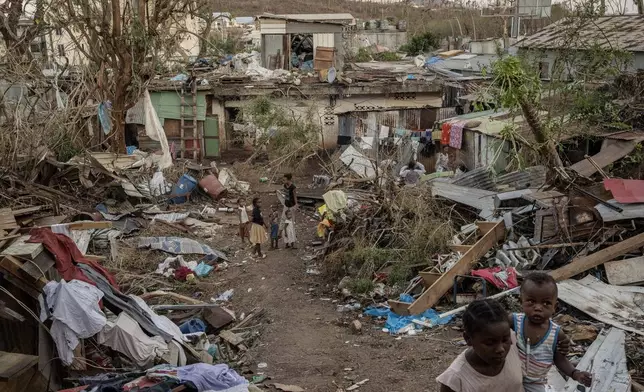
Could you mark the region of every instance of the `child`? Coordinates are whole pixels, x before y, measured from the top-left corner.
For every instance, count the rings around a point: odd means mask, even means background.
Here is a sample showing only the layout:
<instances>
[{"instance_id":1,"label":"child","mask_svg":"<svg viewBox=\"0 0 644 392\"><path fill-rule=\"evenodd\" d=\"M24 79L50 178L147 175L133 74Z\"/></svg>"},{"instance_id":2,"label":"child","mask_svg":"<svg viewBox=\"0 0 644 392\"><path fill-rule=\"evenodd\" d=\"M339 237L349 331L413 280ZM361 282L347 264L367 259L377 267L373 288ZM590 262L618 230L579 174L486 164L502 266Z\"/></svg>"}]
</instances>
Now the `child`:
<instances>
[{"instance_id":1,"label":"child","mask_svg":"<svg viewBox=\"0 0 644 392\"><path fill-rule=\"evenodd\" d=\"M267 233L266 233L264 220L261 211L261 203L259 198L254 198L252 201L253 207L251 220L252 224L250 232L250 241L254 246L253 255L256 255L261 258L266 258L266 255L261 252L261 244L265 242L267 238Z\"/></svg>"},{"instance_id":2,"label":"child","mask_svg":"<svg viewBox=\"0 0 644 392\"><path fill-rule=\"evenodd\" d=\"M279 237L279 215L278 211L277 206L273 205L272 210L270 217L271 239L271 249L279 249L278 243Z\"/></svg>"},{"instance_id":3,"label":"child","mask_svg":"<svg viewBox=\"0 0 644 392\"><path fill-rule=\"evenodd\" d=\"M511 331L506 312L499 302L490 299L473 301L463 313L464 338L469 348L458 356L452 363L449 368L436 379L440 386L440 392L523 392L521 366L514 333Z\"/></svg>"},{"instance_id":4,"label":"child","mask_svg":"<svg viewBox=\"0 0 644 392\"><path fill-rule=\"evenodd\" d=\"M284 241L286 245L286 248L291 248L295 249L295 245L296 239L294 222L292 218L292 214L293 214L291 210L286 210L286 217L284 231Z\"/></svg>"},{"instance_id":5,"label":"child","mask_svg":"<svg viewBox=\"0 0 644 392\"><path fill-rule=\"evenodd\" d=\"M245 243L245 239L249 237L249 223L250 223L244 198L239 198L238 203L238 211L239 223L239 235L243 244Z\"/></svg>"},{"instance_id":6,"label":"child","mask_svg":"<svg viewBox=\"0 0 644 392\"><path fill-rule=\"evenodd\" d=\"M570 362L560 348L563 341L567 344L568 340L561 328L551 320L556 308L558 293L556 282L550 275L540 272L534 272L526 276L521 287L521 302L524 313L516 313L511 315L512 328L517 333L517 344L523 371L523 384L526 392L545 392L548 372L553 364L565 375L590 388L593 379L590 373L577 370Z\"/></svg>"}]
</instances>

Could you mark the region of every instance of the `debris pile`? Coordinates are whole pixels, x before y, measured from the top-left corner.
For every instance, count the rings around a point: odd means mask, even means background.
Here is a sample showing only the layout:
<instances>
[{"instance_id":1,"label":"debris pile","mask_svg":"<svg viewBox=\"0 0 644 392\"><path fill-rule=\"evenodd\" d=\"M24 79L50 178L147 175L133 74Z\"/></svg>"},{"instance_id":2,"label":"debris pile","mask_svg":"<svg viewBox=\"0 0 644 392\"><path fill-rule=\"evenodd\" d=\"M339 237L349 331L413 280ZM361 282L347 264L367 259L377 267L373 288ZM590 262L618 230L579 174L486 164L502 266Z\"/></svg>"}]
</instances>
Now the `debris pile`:
<instances>
[{"instance_id":1,"label":"debris pile","mask_svg":"<svg viewBox=\"0 0 644 392\"><path fill-rule=\"evenodd\" d=\"M338 288L346 300L361 299L370 304L363 312L383 324L382 330L392 334L413 334L448 323L474 299L488 297L503 299L517 293L521 277L532 271L546 271L558 282L560 303L565 307L560 321L577 347L576 368L607 375L593 390L604 390L604 385L629 385L630 379L642 381L641 354L624 349L625 342L643 336L641 297L644 290L636 285L643 283L644 213L640 197L643 181L609 178L590 157L585 158L593 168L581 174L575 168L558 171L553 179L546 180L548 168L540 166L496 176L485 167L455 176L427 176L416 186L398 187L395 183L396 172L381 169L384 165L351 146L338 158L346 167L324 181L317 179L316 186L325 186L324 205L320 208L318 232L325 241L320 251L326 272L337 277L345 276ZM611 369L600 368L599 362L607 363L603 346L620 348L611 352ZM590 176L598 172L603 178L595 180ZM577 387L568 383L565 390L573 390ZM577 313L575 318L568 315L571 310ZM632 366L627 368L627 354Z\"/></svg>"},{"instance_id":2,"label":"debris pile","mask_svg":"<svg viewBox=\"0 0 644 392\"><path fill-rule=\"evenodd\" d=\"M230 305L233 289L211 296L203 292L213 289L205 279L227 268L230 255L237 250L225 241L224 225L237 224L237 199L251 191L249 184L237 179L232 169L180 160L172 167L160 171L158 157L138 153L122 156L106 153L87 153L62 164L47 156L27 161L2 178L3 207L0 211L0 329L12 332L13 342L2 345L1 362L12 364L12 374L3 371L3 377L18 380L19 375L32 369L35 363L46 364L40 372L53 390L74 386L79 390L133 390L144 391L156 386L198 391L248 391L254 388L241 374L247 371L249 363L247 352L259 337L266 313L261 307L242 313ZM27 389L42 381L33 376ZM214 245L224 243L227 247L220 249ZM96 377L96 368L103 373Z\"/></svg>"}]
</instances>

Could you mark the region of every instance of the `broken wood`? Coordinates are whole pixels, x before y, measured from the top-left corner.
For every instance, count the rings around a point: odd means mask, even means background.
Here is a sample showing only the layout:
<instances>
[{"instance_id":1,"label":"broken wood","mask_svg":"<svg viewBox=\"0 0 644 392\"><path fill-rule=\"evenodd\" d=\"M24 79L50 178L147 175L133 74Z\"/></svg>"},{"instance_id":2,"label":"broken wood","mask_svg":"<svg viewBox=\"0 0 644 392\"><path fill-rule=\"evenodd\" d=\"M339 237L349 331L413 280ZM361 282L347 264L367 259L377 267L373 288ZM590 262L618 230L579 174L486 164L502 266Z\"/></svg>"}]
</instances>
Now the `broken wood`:
<instances>
[{"instance_id":1,"label":"broken wood","mask_svg":"<svg viewBox=\"0 0 644 392\"><path fill-rule=\"evenodd\" d=\"M606 271L606 275L609 283L615 285L625 285L638 284L644 282L644 256L622 260L612 261L603 264Z\"/></svg>"},{"instance_id":2,"label":"broken wood","mask_svg":"<svg viewBox=\"0 0 644 392\"><path fill-rule=\"evenodd\" d=\"M0 317L10 320L15 321L24 322L25 318L20 314L11 309L6 307L6 304L2 301L0 301Z\"/></svg>"},{"instance_id":3,"label":"broken wood","mask_svg":"<svg viewBox=\"0 0 644 392\"><path fill-rule=\"evenodd\" d=\"M228 330L224 330L219 333L219 337L223 339L225 341L234 346L238 346L244 343L244 339L240 335L235 333Z\"/></svg>"},{"instance_id":4,"label":"broken wood","mask_svg":"<svg viewBox=\"0 0 644 392\"><path fill-rule=\"evenodd\" d=\"M644 246L644 233L643 233L627 239L621 242L584 257L574 259L569 264L549 273L555 280L559 281L567 279L612 260L618 257Z\"/></svg>"},{"instance_id":5,"label":"broken wood","mask_svg":"<svg viewBox=\"0 0 644 392\"><path fill-rule=\"evenodd\" d=\"M41 210L46 206L39 206L31 207L20 209L13 209L12 212L14 216L20 216L32 214Z\"/></svg>"},{"instance_id":6,"label":"broken wood","mask_svg":"<svg viewBox=\"0 0 644 392\"><path fill-rule=\"evenodd\" d=\"M33 260L40 254L44 251L44 246L40 243L32 243L26 242L30 239L30 235L22 235L1 253L3 255L32 259Z\"/></svg>"},{"instance_id":7,"label":"broken wood","mask_svg":"<svg viewBox=\"0 0 644 392\"><path fill-rule=\"evenodd\" d=\"M490 299L498 299L508 295L518 293L520 289L521 288L517 287L512 289L504 291L486 298ZM465 305L460 307L444 313L441 313L440 316L441 318L455 315L465 311L468 305Z\"/></svg>"},{"instance_id":8,"label":"broken wood","mask_svg":"<svg viewBox=\"0 0 644 392\"><path fill-rule=\"evenodd\" d=\"M251 311L251 313L233 328L231 330L233 331L248 326L252 320L259 318L265 314L265 310L262 308L256 308Z\"/></svg>"},{"instance_id":9,"label":"broken wood","mask_svg":"<svg viewBox=\"0 0 644 392\"><path fill-rule=\"evenodd\" d=\"M185 296L175 293L158 290L153 292L141 294L140 297L145 300L157 297L164 296L170 297L182 301L187 302L191 304L204 304L204 302Z\"/></svg>"},{"instance_id":10,"label":"broken wood","mask_svg":"<svg viewBox=\"0 0 644 392\"><path fill-rule=\"evenodd\" d=\"M20 227L17 223L13 214L12 210L8 208L2 208L0 211L0 230L5 230L5 231L14 229Z\"/></svg>"},{"instance_id":11,"label":"broken wood","mask_svg":"<svg viewBox=\"0 0 644 392\"><path fill-rule=\"evenodd\" d=\"M478 222L476 223L483 235L459 260L454 266L444 273L411 304L408 304L397 301L389 301L390 306L395 313L404 315L409 314L419 314L435 305L438 301L453 285L453 280L456 275L460 275L467 274L478 260L501 240L505 238L505 228L503 220L498 222Z\"/></svg>"},{"instance_id":12,"label":"broken wood","mask_svg":"<svg viewBox=\"0 0 644 392\"><path fill-rule=\"evenodd\" d=\"M32 355L27 355L16 353L12 353L0 351L0 380L9 380L18 376L37 364L38 362L38 356Z\"/></svg>"},{"instance_id":13,"label":"broken wood","mask_svg":"<svg viewBox=\"0 0 644 392\"><path fill-rule=\"evenodd\" d=\"M0 251L2 250L8 245L12 242L9 238L5 238L5 239L0 240ZM20 229L18 228L14 228L16 229L11 230L8 235L10 236L17 235ZM20 236L19 234L18 237Z\"/></svg>"},{"instance_id":14,"label":"broken wood","mask_svg":"<svg viewBox=\"0 0 644 392\"><path fill-rule=\"evenodd\" d=\"M189 304L167 305L154 305L150 307L154 310L187 310L198 309L213 308L217 308L221 306L217 304L207 303L201 304Z\"/></svg>"},{"instance_id":15,"label":"broken wood","mask_svg":"<svg viewBox=\"0 0 644 392\"><path fill-rule=\"evenodd\" d=\"M23 263L13 256L5 255L0 261L0 267L12 275L16 278L21 280L34 287L39 290L47 284L48 280L43 276L39 276L36 280L29 274L22 270Z\"/></svg>"}]
</instances>

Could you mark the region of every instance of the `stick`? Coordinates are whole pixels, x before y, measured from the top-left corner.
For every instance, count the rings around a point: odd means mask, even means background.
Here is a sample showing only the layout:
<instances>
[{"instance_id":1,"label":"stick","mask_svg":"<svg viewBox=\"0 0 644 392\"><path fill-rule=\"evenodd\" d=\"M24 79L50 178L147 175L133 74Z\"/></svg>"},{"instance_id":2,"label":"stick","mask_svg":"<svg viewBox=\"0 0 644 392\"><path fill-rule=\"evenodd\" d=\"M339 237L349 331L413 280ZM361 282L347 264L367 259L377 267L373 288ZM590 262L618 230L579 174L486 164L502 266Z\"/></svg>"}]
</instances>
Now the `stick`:
<instances>
[{"instance_id":1,"label":"stick","mask_svg":"<svg viewBox=\"0 0 644 392\"><path fill-rule=\"evenodd\" d=\"M519 291L519 287L518 287L508 290L502 292L489 297L486 298L488 299L496 299L501 298L510 294L513 294ZM450 311L443 313L439 315L441 318L446 317L452 316L458 314L462 312L466 309L468 305L465 305Z\"/></svg>"},{"instance_id":2,"label":"stick","mask_svg":"<svg viewBox=\"0 0 644 392\"><path fill-rule=\"evenodd\" d=\"M170 305L156 305L150 306L154 310L188 310L197 309L210 308L214 308L221 307L217 304L206 303L202 304L192 304Z\"/></svg>"},{"instance_id":3,"label":"stick","mask_svg":"<svg viewBox=\"0 0 644 392\"><path fill-rule=\"evenodd\" d=\"M167 296L179 300L187 302L191 304L205 304L201 301L195 300L195 299L178 294L177 293L160 291L156 291L140 295L140 299L141 298L145 300L161 296Z\"/></svg>"}]
</instances>

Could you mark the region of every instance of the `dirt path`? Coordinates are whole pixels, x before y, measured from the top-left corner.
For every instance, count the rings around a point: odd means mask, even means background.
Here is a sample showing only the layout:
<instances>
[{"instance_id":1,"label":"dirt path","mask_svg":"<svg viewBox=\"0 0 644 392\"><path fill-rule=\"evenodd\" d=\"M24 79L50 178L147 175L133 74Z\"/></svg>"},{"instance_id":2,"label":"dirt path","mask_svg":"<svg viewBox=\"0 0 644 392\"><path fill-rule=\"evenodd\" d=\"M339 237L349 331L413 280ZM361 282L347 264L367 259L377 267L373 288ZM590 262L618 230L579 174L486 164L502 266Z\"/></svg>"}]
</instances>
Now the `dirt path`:
<instances>
[{"instance_id":1,"label":"dirt path","mask_svg":"<svg viewBox=\"0 0 644 392\"><path fill-rule=\"evenodd\" d=\"M270 323L266 325L258 344L250 350L254 371L263 372L272 378L272 382L298 385L309 391L334 392L340 387L347 387L358 381L369 379L359 390L376 392L419 391L436 391L435 378L462 349L448 343L449 328L431 335L397 338L381 332L382 326L359 316L358 312L350 314L337 312L330 286L319 277L305 274L306 266L301 257L307 254L307 249L268 251L268 257L260 262L249 259L247 251L239 251L235 262L247 261L242 266L232 267L222 276L224 283L218 289L235 288L232 304L238 313L257 307L266 308ZM299 219L298 239L308 238L315 224L307 219ZM363 323L363 334L353 334L348 325L355 318ZM264 369L257 369L256 365L263 362L269 365ZM230 241L239 241L232 236Z\"/></svg>"}]
</instances>

